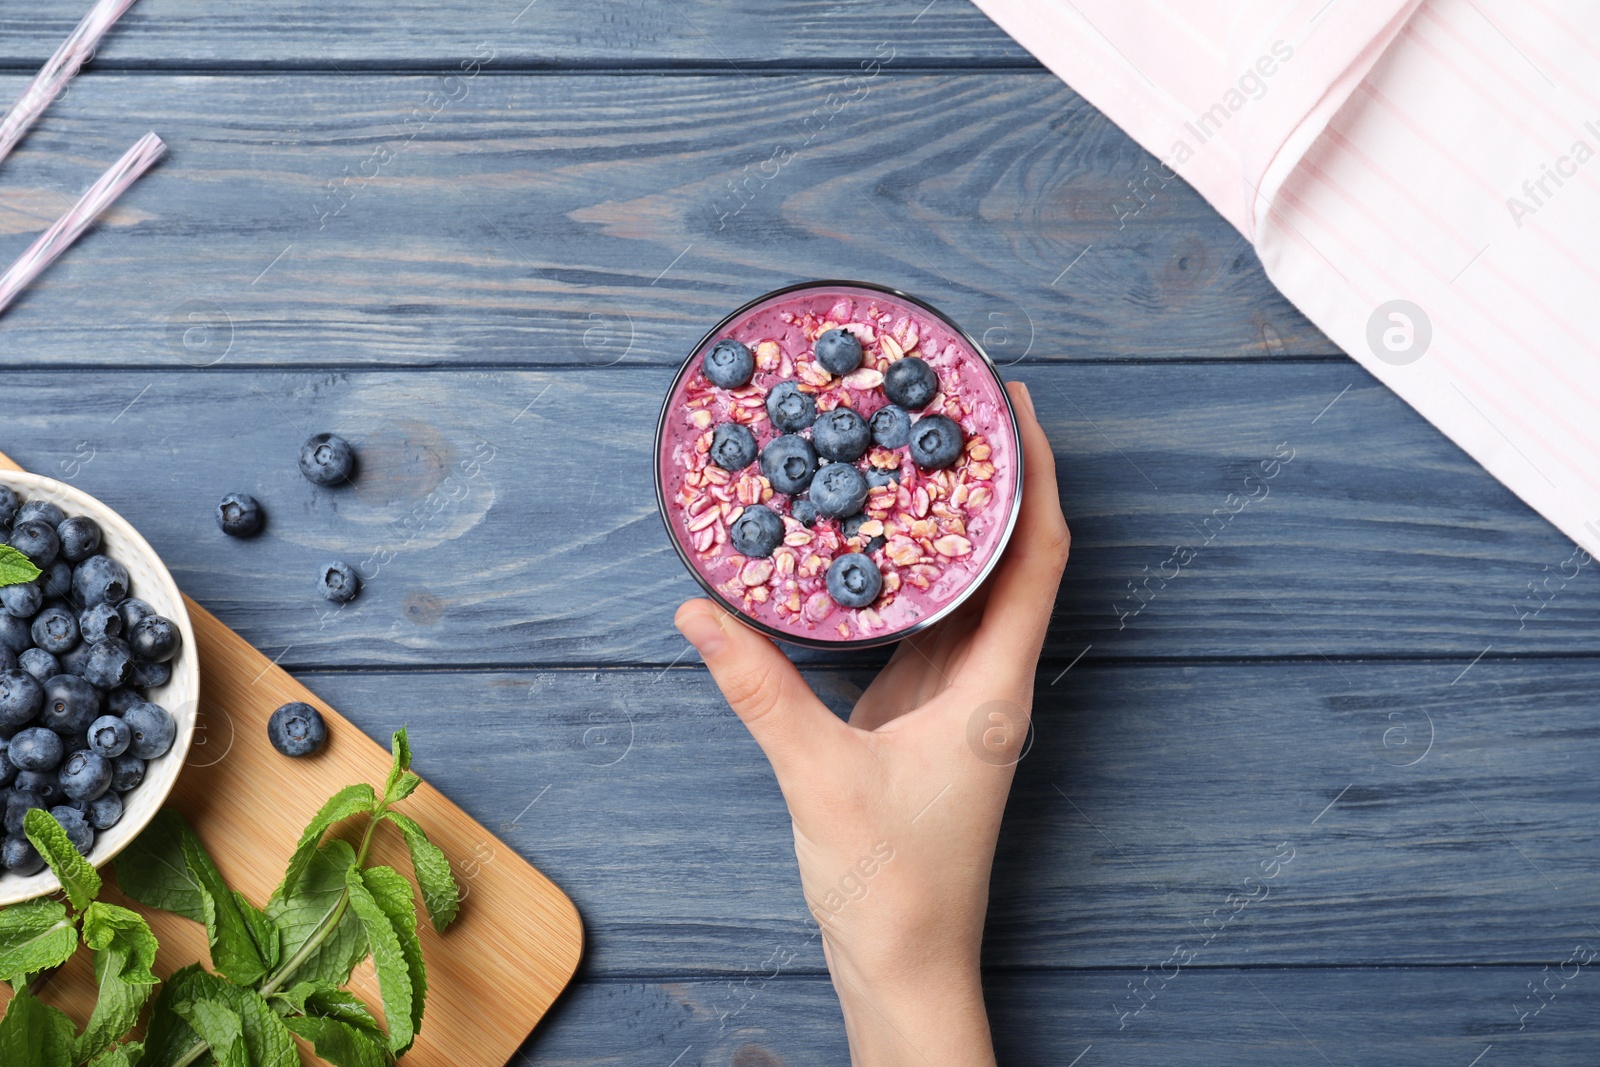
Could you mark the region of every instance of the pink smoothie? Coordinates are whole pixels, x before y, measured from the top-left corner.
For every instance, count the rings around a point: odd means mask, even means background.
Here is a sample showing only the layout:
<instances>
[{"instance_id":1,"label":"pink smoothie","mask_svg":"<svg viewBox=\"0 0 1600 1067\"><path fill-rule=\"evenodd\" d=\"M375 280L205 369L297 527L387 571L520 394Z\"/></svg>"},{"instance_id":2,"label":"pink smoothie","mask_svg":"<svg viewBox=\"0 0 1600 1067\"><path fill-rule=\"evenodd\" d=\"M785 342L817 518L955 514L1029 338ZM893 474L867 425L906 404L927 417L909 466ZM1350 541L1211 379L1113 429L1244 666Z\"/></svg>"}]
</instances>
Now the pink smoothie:
<instances>
[{"instance_id":1,"label":"pink smoothie","mask_svg":"<svg viewBox=\"0 0 1600 1067\"><path fill-rule=\"evenodd\" d=\"M810 643L880 642L917 626L956 601L986 574L1009 533L1018 491L1018 444L1007 398L995 372L958 331L924 309L875 290L833 285L776 295L739 316L692 354L666 405L659 456L662 498L670 531L698 574L734 609L776 632ZM871 489L863 511L868 519L854 538L845 538L839 520L820 518L809 528L790 515L791 498L772 489L757 463L733 473L708 462L714 426L727 421L743 423L761 448L780 433L765 412L765 397L776 384L790 379L815 397L819 413L848 405L865 418L889 402L882 390L883 372L893 360L918 356L937 372L941 392L914 418L938 412L958 422L964 434L963 453L944 470L919 470L906 447L887 449L874 444L856 465L860 470L898 471L900 481ZM835 602L826 589L825 573L836 555L865 550L880 535L884 541L868 553L883 574L882 592L867 608L847 608ZM729 528L746 506L760 502L783 516L785 539L770 557L745 557L730 542ZM736 389L717 388L701 371L702 356L723 337L740 341L753 351L757 370L749 383ZM840 326L862 344L863 360L857 371L837 378L817 364L811 346L819 335Z\"/></svg>"}]
</instances>

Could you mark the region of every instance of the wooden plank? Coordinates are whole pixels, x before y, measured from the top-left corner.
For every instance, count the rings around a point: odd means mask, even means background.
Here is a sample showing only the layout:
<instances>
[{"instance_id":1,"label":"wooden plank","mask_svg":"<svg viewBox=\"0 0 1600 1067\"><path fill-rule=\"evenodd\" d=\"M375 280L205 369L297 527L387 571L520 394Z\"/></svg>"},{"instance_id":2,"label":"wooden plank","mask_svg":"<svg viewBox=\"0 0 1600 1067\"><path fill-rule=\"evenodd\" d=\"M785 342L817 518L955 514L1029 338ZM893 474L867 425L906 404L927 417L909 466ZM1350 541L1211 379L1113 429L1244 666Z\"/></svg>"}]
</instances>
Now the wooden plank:
<instances>
[{"instance_id":1,"label":"wooden plank","mask_svg":"<svg viewBox=\"0 0 1600 1067\"><path fill-rule=\"evenodd\" d=\"M670 548L656 512L647 457L668 370L652 368L500 373L229 373L225 367L202 372L8 373L0 374L4 445L32 469L73 481L124 513L162 553L183 587L254 644L295 667L329 664L667 664L687 651L670 622L675 606L698 589ZM1579 568L1568 542L1364 371L1346 365L1066 366L1025 368L1054 447L1075 544L1046 653L1064 663L1093 645L1088 657L1447 655L1466 660L1541 652L1595 652L1600 644L1600 595L1592 565ZM350 435L365 469L350 491L315 491L294 464L304 437L329 428ZM240 488L256 494L271 515L265 536L243 543L220 536L210 518L217 498ZM331 613L312 588L315 567L342 556L370 579L360 600ZM1246 481L1283 444L1295 455L1269 483ZM1163 587L1175 544L1193 547L1195 556ZM1528 583L1550 583L1535 601Z\"/></svg>"},{"instance_id":2,"label":"wooden plank","mask_svg":"<svg viewBox=\"0 0 1600 1067\"><path fill-rule=\"evenodd\" d=\"M1574 978L1519 1032L1516 1004L1539 1006L1524 985L1549 979L1551 991L1564 984L1554 976L1578 941L1600 948L1600 939L1591 932L1555 942L1549 961L1505 968L1183 970L1160 990L1143 1013L1120 1030L1113 1006L1141 974L1122 971L1054 972L991 976L985 986L1000 1062L1014 1067L1144 1067L1155 1063L1185 1067L1248 1064L1306 1067L1359 1063L1365 1067L1413 1067L1420 1063L1481 1067L1533 1062L1545 1067L1592 1067L1594 1042L1600 1033L1600 990L1593 964L1564 968ZM829 1067L849 1061L839 1009L826 978L770 976L754 961L747 982L678 980L579 983L525 1049L527 1060L545 1067L601 1067L624 1062L679 1067ZM942 1062L930 1048L927 1062Z\"/></svg>"},{"instance_id":3,"label":"wooden plank","mask_svg":"<svg viewBox=\"0 0 1600 1067\"><path fill-rule=\"evenodd\" d=\"M5 315L9 365L316 365L673 365L721 316L754 296L802 278L862 277L918 293L982 336L997 361L1251 358L1338 351L1273 289L1247 244L1191 189L1153 174L1153 159L1050 74L882 74L850 82L842 72L760 76L496 76L491 65L475 77L102 75L82 80L6 163L0 260L18 253L130 140L129 114L153 115L173 154ZM21 77L4 77L0 96L20 91Z\"/></svg>"},{"instance_id":4,"label":"wooden plank","mask_svg":"<svg viewBox=\"0 0 1600 1067\"><path fill-rule=\"evenodd\" d=\"M1194 947L1197 966L1513 963L1554 958L1592 922L1600 854L1592 828L1600 745L1600 660L1484 661L1463 675L1461 662L1095 667L1090 661L1039 675L1034 743L1019 767L995 869L985 957L996 968L1158 968L1180 941ZM824 964L799 892L789 820L766 761L700 668L588 671L312 673L304 680L375 737L408 723L428 778L570 892L588 921L587 977L741 974L756 969L777 944L793 948L784 969L820 974ZM831 708L846 710L870 674L829 669L806 674Z\"/></svg>"},{"instance_id":5,"label":"wooden plank","mask_svg":"<svg viewBox=\"0 0 1600 1067\"><path fill-rule=\"evenodd\" d=\"M910 57L1029 64L1031 57L966 0L887 0L866 6L837 0L802 0L778 6L742 0L676 0L671 4L617 3L598 5L580 0L541 0L536 10L524 0L495 3L345 0L333 9L286 1L248 0L214 11L188 0L143 0L123 18L97 55L101 67L138 66L296 65L325 70L452 62L487 40L510 62L533 67L581 64L624 65L655 61L741 68L776 62L851 63L885 40ZM81 16L85 5L65 0L10 7L0 19L0 64L37 66L56 49Z\"/></svg>"},{"instance_id":6,"label":"wooden plank","mask_svg":"<svg viewBox=\"0 0 1600 1067\"><path fill-rule=\"evenodd\" d=\"M168 800L195 828L230 887L262 906L276 888L299 835L326 799L348 784L368 781L380 789L392 763L390 753L364 736L327 705L192 601L188 602L202 671L196 743ZM403 805L444 851L466 887L460 915L443 935L423 921L418 930L430 974L425 1024L408 1059L416 1064L501 1067L572 978L582 951L584 929L572 902L544 875L510 851L426 780ZM298 699L318 704L327 722L330 742L314 758L287 760L268 744L265 723L275 708ZM156 968L164 975L194 961L210 961L204 927L174 914L145 910L163 948ZM50 1000L84 1022L94 1006L96 988L88 955L80 952L50 982ZM372 836L371 862L402 870L416 885L402 837L395 830ZM350 987L372 1005L382 1004L371 963L360 968ZM106 899L129 906L133 903L108 889ZM362 828L345 826L338 831L351 836ZM307 1063L317 1062L302 1045ZM2 454L0 466L15 466Z\"/></svg>"}]
</instances>

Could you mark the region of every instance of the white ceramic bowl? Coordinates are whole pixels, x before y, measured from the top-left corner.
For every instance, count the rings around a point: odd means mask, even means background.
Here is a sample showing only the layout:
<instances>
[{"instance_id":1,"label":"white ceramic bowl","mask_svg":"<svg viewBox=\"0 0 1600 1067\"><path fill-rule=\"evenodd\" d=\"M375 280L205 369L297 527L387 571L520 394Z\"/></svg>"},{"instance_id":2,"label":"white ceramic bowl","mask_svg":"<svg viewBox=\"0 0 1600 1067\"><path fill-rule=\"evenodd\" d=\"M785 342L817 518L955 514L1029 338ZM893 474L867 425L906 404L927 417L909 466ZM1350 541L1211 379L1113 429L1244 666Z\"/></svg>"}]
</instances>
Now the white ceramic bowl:
<instances>
[{"instance_id":1,"label":"white ceramic bowl","mask_svg":"<svg viewBox=\"0 0 1600 1067\"><path fill-rule=\"evenodd\" d=\"M166 708L176 719L177 732L174 744L166 754L148 762L142 783L124 796L125 810L120 820L108 830L98 832L88 859L98 868L109 861L140 833L164 803L181 769L192 741L198 708L199 690L198 654L192 625L180 592L156 553L131 525L104 504L68 484L28 473L0 471L0 485L10 486L24 501L42 499L53 501L69 515L84 515L99 523L104 537L101 551L123 564L129 573L133 596L143 599L180 629L183 644L173 661L171 677L165 685L148 690L150 700ZM41 873L25 878L0 870L0 907L58 891L60 882L48 868Z\"/></svg>"}]
</instances>

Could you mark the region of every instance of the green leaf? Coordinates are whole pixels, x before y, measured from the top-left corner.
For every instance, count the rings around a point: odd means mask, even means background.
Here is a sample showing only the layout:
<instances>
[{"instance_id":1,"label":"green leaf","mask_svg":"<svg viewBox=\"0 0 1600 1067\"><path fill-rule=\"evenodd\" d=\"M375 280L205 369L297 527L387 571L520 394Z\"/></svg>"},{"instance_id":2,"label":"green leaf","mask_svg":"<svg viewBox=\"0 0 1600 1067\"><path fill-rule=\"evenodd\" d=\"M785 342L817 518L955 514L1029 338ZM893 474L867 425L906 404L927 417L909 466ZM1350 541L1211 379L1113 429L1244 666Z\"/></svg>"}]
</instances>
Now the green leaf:
<instances>
[{"instance_id":1,"label":"green leaf","mask_svg":"<svg viewBox=\"0 0 1600 1067\"><path fill-rule=\"evenodd\" d=\"M354 864L354 849L345 841L334 839L320 848L292 894L283 895L281 888L268 902L266 913L280 931L283 960L291 959L340 902L346 886L346 873ZM367 940L361 922L347 909L328 939L288 977L297 980L337 986L347 981L352 970L367 954Z\"/></svg>"},{"instance_id":2,"label":"green leaf","mask_svg":"<svg viewBox=\"0 0 1600 1067\"><path fill-rule=\"evenodd\" d=\"M229 1004L213 991L202 989L192 989L172 1003L172 1011L187 1023L193 1032L210 1046L211 1053L218 1067L250 1067L249 1054L244 1040L242 1019L232 1010Z\"/></svg>"},{"instance_id":3,"label":"green leaf","mask_svg":"<svg viewBox=\"0 0 1600 1067\"><path fill-rule=\"evenodd\" d=\"M158 980L151 970L157 950L157 940L142 917L129 910L97 901L89 906L83 916L83 940L93 951L98 994L96 1004L83 1033L76 1039L74 1061L80 1063L96 1055L126 1034L137 1022L141 1010Z\"/></svg>"},{"instance_id":4,"label":"green leaf","mask_svg":"<svg viewBox=\"0 0 1600 1067\"><path fill-rule=\"evenodd\" d=\"M394 733L392 743L393 761L385 787L385 803L393 803L409 795L421 781L417 776L409 773L412 755L406 728L402 728Z\"/></svg>"},{"instance_id":5,"label":"green leaf","mask_svg":"<svg viewBox=\"0 0 1600 1067\"><path fill-rule=\"evenodd\" d=\"M129 1042L124 1044L113 1046L103 1052L89 1063L89 1067L134 1067L140 1060L144 1046L137 1042Z\"/></svg>"},{"instance_id":6,"label":"green leaf","mask_svg":"<svg viewBox=\"0 0 1600 1067\"><path fill-rule=\"evenodd\" d=\"M317 1056L335 1067L385 1067L393 1061L384 1046L371 1035L332 1018L318 1017L298 1017L285 1020L287 1027L296 1034L312 1043Z\"/></svg>"},{"instance_id":7,"label":"green leaf","mask_svg":"<svg viewBox=\"0 0 1600 1067\"><path fill-rule=\"evenodd\" d=\"M256 944L251 928L240 908L238 899L225 883L211 858L187 824L182 823L181 841L185 863L203 890L203 906L213 967L231 981L243 985L254 983L267 973L268 966Z\"/></svg>"},{"instance_id":8,"label":"green leaf","mask_svg":"<svg viewBox=\"0 0 1600 1067\"><path fill-rule=\"evenodd\" d=\"M280 995L295 1013L333 1019L374 1035L383 1036L382 1028L366 1004L344 989L302 981Z\"/></svg>"},{"instance_id":9,"label":"green leaf","mask_svg":"<svg viewBox=\"0 0 1600 1067\"><path fill-rule=\"evenodd\" d=\"M172 1010L211 1046L221 1067L300 1067L300 1059L289 1031L263 998L253 990L234 985L204 971L194 971L187 976L181 991L172 1001Z\"/></svg>"},{"instance_id":10,"label":"green leaf","mask_svg":"<svg viewBox=\"0 0 1600 1067\"><path fill-rule=\"evenodd\" d=\"M372 812L376 804L376 797L371 786L363 782L343 788L326 802L313 818L302 834L291 858L279 891L285 895L292 894L324 835L335 823L357 814Z\"/></svg>"},{"instance_id":11,"label":"green leaf","mask_svg":"<svg viewBox=\"0 0 1600 1067\"><path fill-rule=\"evenodd\" d=\"M173 1009L174 1001L183 995L197 974L203 973L198 964L191 964L175 972L164 982L151 1010L145 1033L143 1053L138 1062L138 1067L170 1067L191 1048L198 1039L194 1031Z\"/></svg>"},{"instance_id":12,"label":"green leaf","mask_svg":"<svg viewBox=\"0 0 1600 1067\"><path fill-rule=\"evenodd\" d=\"M268 972L276 968L281 959L281 939L275 925L262 909L258 909L237 891L233 891L233 896L253 942L265 964Z\"/></svg>"},{"instance_id":13,"label":"green leaf","mask_svg":"<svg viewBox=\"0 0 1600 1067\"><path fill-rule=\"evenodd\" d=\"M71 843L60 823L46 809L31 809L24 818L24 830L28 838L59 879L74 909L81 911L98 895L101 887L101 879L96 871Z\"/></svg>"},{"instance_id":14,"label":"green leaf","mask_svg":"<svg viewBox=\"0 0 1600 1067\"><path fill-rule=\"evenodd\" d=\"M23 989L9 1003L5 1016L0 1019L0 1063L10 1067L73 1067L72 1052L75 1028L70 1018L58 1010L45 1004Z\"/></svg>"},{"instance_id":15,"label":"green leaf","mask_svg":"<svg viewBox=\"0 0 1600 1067\"><path fill-rule=\"evenodd\" d=\"M389 1033L389 1048L398 1054L411 1047L420 1021L425 993L425 976L422 970L421 951L415 932L415 913L409 883L391 868L377 867L365 869L354 867L347 874L351 907L363 924L372 953Z\"/></svg>"},{"instance_id":16,"label":"green leaf","mask_svg":"<svg viewBox=\"0 0 1600 1067\"><path fill-rule=\"evenodd\" d=\"M141 904L174 913L200 923L206 922L205 892L198 878L189 870L184 853L183 838L188 829L181 816L169 809L160 810L145 829L114 861L118 885L122 892Z\"/></svg>"},{"instance_id":17,"label":"green leaf","mask_svg":"<svg viewBox=\"0 0 1600 1067\"><path fill-rule=\"evenodd\" d=\"M77 948L78 934L62 903L45 897L12 906L0 912L0 978L14 983L19 979L65 962Z\"/></svg>"},{"instance_id":18,"label":"green leaf","mask_svg":"<svg viewBox=\"0 0 1600 1067\"><path fill-rule=\"evenodd\" d=\"M442 933L459 912L460 902L459 888L453 874L449 860L442 851L428 839L421 826L407 816L392 811L385 813L385 817L399 827L405 838L425 906L435 930Z\"/></svg>"},{"instance_id":19,"label":"green leaf","mask_svg":"<svg viewBox=\"0 0 1600 1067\"><path fill-rule=\"evenodd\" d=\"M31 582L39 578L42 572L24 553L9 545L0 545L0 587Z\"/></svg>"}]
</instances>

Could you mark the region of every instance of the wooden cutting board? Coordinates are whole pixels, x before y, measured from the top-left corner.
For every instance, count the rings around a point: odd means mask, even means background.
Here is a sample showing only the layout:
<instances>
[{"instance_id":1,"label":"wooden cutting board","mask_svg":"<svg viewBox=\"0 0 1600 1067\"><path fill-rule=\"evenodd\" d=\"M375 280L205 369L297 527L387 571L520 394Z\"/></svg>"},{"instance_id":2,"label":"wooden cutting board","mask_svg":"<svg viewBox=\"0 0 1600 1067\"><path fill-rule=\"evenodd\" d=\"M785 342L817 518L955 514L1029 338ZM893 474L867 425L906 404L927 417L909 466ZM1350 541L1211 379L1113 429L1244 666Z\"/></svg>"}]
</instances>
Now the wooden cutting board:
<instances>
[{"instance_id":1,"label":"wooden cutting board","mask_svg":"<svg viewBox=\"0 0 1600 1067\"><path fill-rule=\"evenodd\" d=\"M389 753L197 604L185 597L198 642L202 694L195 743L168 801L191 822L230 885L260 906L275 888L301 831L326 798L347 784L365 780L380 789L392 761ZM503 1067L573 976L583 949L582 923L573 904L552 882L426 782L399 808L417 820L451 860L464 897L459 917L442 936L424 919L418 925L429 976L425 1016L417 1042L402 1062L410 1067ZM271 711L290 700L311 703L325 715L329 736L324 750L308 759L288 759L269 746L265 726ZM140 907L120 896L109 879L103 898L146 913L161 946L155 970L163 976L193 961L209 962L204 928L186 919ZM83 1023L93 1006L94 986L86 952L80 952L40 993ZM371 860L412 875L403 840L386 825L374 837ZM350 988L378 1011L381 1002L370 961L357 969ZM0 453L0 469L22 469ZM302 1041L302 1060L320 1064ZM358 838L358 824L343 833Z\"/></svg>"}]
</instances>

